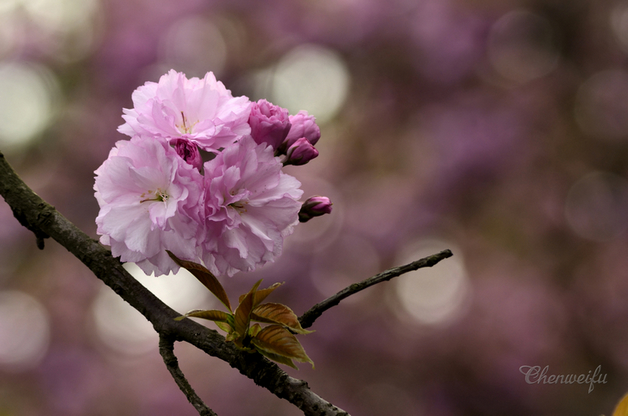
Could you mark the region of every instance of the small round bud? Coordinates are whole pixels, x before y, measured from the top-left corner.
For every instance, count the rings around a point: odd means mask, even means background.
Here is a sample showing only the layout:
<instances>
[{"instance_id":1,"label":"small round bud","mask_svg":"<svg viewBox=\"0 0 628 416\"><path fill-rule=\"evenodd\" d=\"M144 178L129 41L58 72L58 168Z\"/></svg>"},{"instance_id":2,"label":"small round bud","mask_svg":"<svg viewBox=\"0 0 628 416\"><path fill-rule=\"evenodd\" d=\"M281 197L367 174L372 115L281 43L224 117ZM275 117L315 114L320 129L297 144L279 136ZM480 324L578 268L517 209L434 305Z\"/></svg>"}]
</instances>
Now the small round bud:
<instances>
[{"instance_id":1,"label":"small round bud","mask_svg":"<svg viewBox=\"0 0 628 416\"><path fill-rule=\"evenodd\" d=\"M171 146L172 144L178 155L182 157L186 162L194 167L200 171L203 163L202 158L199 151L198 146L190 141L185 139L174 139L170 141Z\"/></svg>"},{"instance_id":2,"label":"small round bud","mask_svg":"<svg viewBox=\"0 0 628 416\"><path fill-rule=\"evenodd\" d=\"M292 125L290 130L286 138L286 146L289 147L300 138L305 137L314 146L320 138L321 134L319 126L316 124L315 117L308 114L307 111L301 110L295 115L291 115L289 118Z\"/></svg>"},{"instance_id":3,"label":"small round bud","mask_svg":"<svg viewBox=\"0 0 628 416\"><path fill-rule=\"evenodd\" d=\"M305 138L299 138L293 145L288 148L284 165L303 165L315 158L320 154L309 141Z\"/></svg>"},{"instance_id":4,"label":"small round bud","mask_svg":"<svg viewBox=\"0 0 628 416\"><path fill-rule=\"evenodd\" d=\"M248 121L251 128L251 135L257 144L266 143L276 149L283 143L291 127L288 110L278 106L274 105L266 100L262 99L257 102L253 103Z\"/></svg>"},{"instance_id":5,"label":"small round bud","mask_svg":"<svg viewBox=\"0 0 628 416\"><path fill-rule=\"evenodd\" d=\"M309 198L304 202L298 215L300 222L306 222L315 217L331 213L332 209L332 203L328 197L320 196L314 196Z\"/></svg>"}]
</instances>

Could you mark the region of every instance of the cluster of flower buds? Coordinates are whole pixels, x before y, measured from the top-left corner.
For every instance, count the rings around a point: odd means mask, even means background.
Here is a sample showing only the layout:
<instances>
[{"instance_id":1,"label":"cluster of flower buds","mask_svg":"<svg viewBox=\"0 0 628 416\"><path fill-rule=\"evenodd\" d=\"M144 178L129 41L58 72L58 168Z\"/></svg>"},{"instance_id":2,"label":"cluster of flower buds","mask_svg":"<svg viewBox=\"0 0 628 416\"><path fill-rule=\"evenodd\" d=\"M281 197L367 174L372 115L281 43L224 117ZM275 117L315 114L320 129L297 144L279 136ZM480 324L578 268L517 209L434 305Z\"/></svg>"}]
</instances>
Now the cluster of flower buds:
<instances>
[{"instance_id":1,"label":"cluster of flower buds","mask_svg":"<svg viewBox=\"0 0 628 416\"><path fill-rule=\"evenodd\" d=\"M249 120L251 128L251 136L258 144L265 143L273 147L276 156L283 156L283 165L303 165L318 156L318 152L314 146L321 136L320 129L316 123L315 118L303 110L294 115L289 115L287 109L271 104L266 100L262 99L253 104Z\"/></svg>"},{"instance_id":2,"label":"cluster of flower buds","mask_svg":"<svg viewBox=\"0 0 628 416\"><path fill-rule=\"evenodd\" d=\"M291 234L296 224L331 211L329 199L322 197L309 198L303 205L299 200L303 193L298 180L282 171L284 165L302 165L319 155L313 145L320 139L320 130L313 117L304 111L292 116L285 109L263 100L252 102L245 96L235 97L210 72L203 79L191 78L171 70L156 83L148 82L132 93L133 109L123 109L125 122L118 130L132 139L117 142L106 161L96 170L95 195L101 209L96 220L101 242L110 245L114 256L137 263L146 273L166 274L179 268L166 251L173 253L177 258L202 264L215 274L231 276L239 271L249 271L281 255L284 237ZM214 154L204 161L203 152Z\"/></svg>"}]
</instances>

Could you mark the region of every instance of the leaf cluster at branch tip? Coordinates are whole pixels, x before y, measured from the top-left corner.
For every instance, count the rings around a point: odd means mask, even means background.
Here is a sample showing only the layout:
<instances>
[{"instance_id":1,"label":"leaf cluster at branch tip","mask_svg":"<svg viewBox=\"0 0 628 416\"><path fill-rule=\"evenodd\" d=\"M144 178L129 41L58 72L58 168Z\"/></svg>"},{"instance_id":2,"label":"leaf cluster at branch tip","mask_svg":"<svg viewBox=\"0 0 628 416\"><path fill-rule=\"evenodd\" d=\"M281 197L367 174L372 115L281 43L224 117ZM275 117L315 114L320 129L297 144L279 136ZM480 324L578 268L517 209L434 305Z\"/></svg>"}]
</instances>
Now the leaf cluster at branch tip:
<instances>
[{"instance_id":1,"label":"leaf cluster at branch tip","mask_svg":"<svg viewBox=\"0 0 628 416\"><path fill-rule=\"evenodd\" d=\"M228 312L217 310L193 310L174 319L178 321L188 317L207 319L215 322L218 327L227 333L226 340L234 343L238 348L252 352L256 351L274 361L297 368L293 361L308 362L314 367L314 363L307 355L294 334L307 334L313 332L303 329L295 313L288 306L277 303L261 303L282 283L276 283L265 289L259 289L262 280L257 281L250 291L240 296L238 306L233 310L226 292L216 277L207 269L199 264L179 259L172 253L168 251L169 256L181 267L189 271L215 295L228 310ZM269 324L263 328L259 323ZM259 322L251 326L251 321Z\"/></svg>"}]
</instances>

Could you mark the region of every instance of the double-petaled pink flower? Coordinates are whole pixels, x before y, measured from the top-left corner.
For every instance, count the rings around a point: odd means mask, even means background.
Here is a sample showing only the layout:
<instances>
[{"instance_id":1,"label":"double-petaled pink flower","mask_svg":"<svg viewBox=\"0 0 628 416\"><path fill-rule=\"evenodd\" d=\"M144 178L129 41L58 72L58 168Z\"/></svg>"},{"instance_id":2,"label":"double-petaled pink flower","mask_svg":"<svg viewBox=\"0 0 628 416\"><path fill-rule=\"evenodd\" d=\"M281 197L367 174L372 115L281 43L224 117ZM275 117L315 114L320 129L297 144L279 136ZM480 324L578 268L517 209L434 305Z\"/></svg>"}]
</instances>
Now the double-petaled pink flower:
<instances>
[{"instance_id":1,"label":"double-petaled pink flower","mask_svg":"<svg viewBox=\"0 0 628 416\"><path fill-rule=\"evenodd\" d=\"M96 219L97 231L103 244L110 245L114 256L120 256L123 262L136 262L146 273L165 274L179 269L164 251L169 250L182 259L193 260L198 240L204 232L198 225L204 220L204 211L201 203L203 196L203 177L198 171L179 157L165 141L143 136L136 136L129 141L119 141L111 151L107 160L96 170L95 195L100 207L100 213Z\"/></svg>"},{"instance_id":2,"label":"double-petaled pink flower","mask_svg":"<svg viewBox=\"0 0 628 416\"><path fill-rule=\"evenodd\" d=\"M240 270L249 271L260 265L271 262L281 254L283 238L292 233L294 227L298 222L298 213L302 205L298 200L302 194L299 181L281 171L282 163L273 154L273 148L264 144L256 144L251 138L245 138L236 145L228 147L215 158L204 165L205 175L205 189L206 237L201 246L205 265L214 273L232 275Z\"/></svg>"},{"instance_id":3,"label":"double-petaled pink flower","mask_svg":"<svg viewBox=\"0 0 628 416\"><path fill-rule=\"evenodd\" d=\"M229 90L209 71L203 79L195 78L187 79L185 74L171 70L161 77L158 83L148 82L133 92L132 97L134 108L123 110L125 123L119 127L118 131L129 136L141 135L164 138L169 141L181 139L194 143L204 150L214 152L231 144L251 131L248 122L251 106L249 99L244 96L234 98Z\"/></svg>"}]
</instances>

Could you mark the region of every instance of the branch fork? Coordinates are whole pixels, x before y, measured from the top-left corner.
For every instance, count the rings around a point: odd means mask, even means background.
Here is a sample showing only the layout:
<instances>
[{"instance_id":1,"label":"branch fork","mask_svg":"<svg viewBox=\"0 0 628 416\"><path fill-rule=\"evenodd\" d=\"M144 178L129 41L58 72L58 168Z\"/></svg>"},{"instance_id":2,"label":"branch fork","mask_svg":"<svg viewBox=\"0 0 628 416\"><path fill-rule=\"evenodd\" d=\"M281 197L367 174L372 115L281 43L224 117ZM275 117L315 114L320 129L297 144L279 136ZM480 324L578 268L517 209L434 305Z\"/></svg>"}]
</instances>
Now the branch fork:
<instances>
[{"instance_id":1,"label":"branch fork","mask_svg":"<svg viewBox=\"0 0 628 416\"><path fill-rule=\"evenodd\" d=\"M44 249L44 239L49 237L55 240L81 261L101 280L153 324L160 337L159 350L166 366L176 383L201 416L212 416L216 415L195 393L180 369L174 351L174 341L188 342L210 355L227 362L241 373L280 398L286 399L297 407L307 416L349 416L347 412L335 406L311 391L306 382L289 376L275 364L257 354L252 354L239 350L215 331L190 320L174 321L180 314L166 305L132 277L122 266L119 260L113 257L110 251L83 232L31 190L19 177L0 152L0 194L11 208L17 221L35 234L38 248ZM445 250L403 266L391 268L359 283L355 283L315 305L298 319L303 328L310 327L318 317L344 299L362 290L419 268L431 267L454 254L449 250Z\"/></svg>"}]
</instances>

